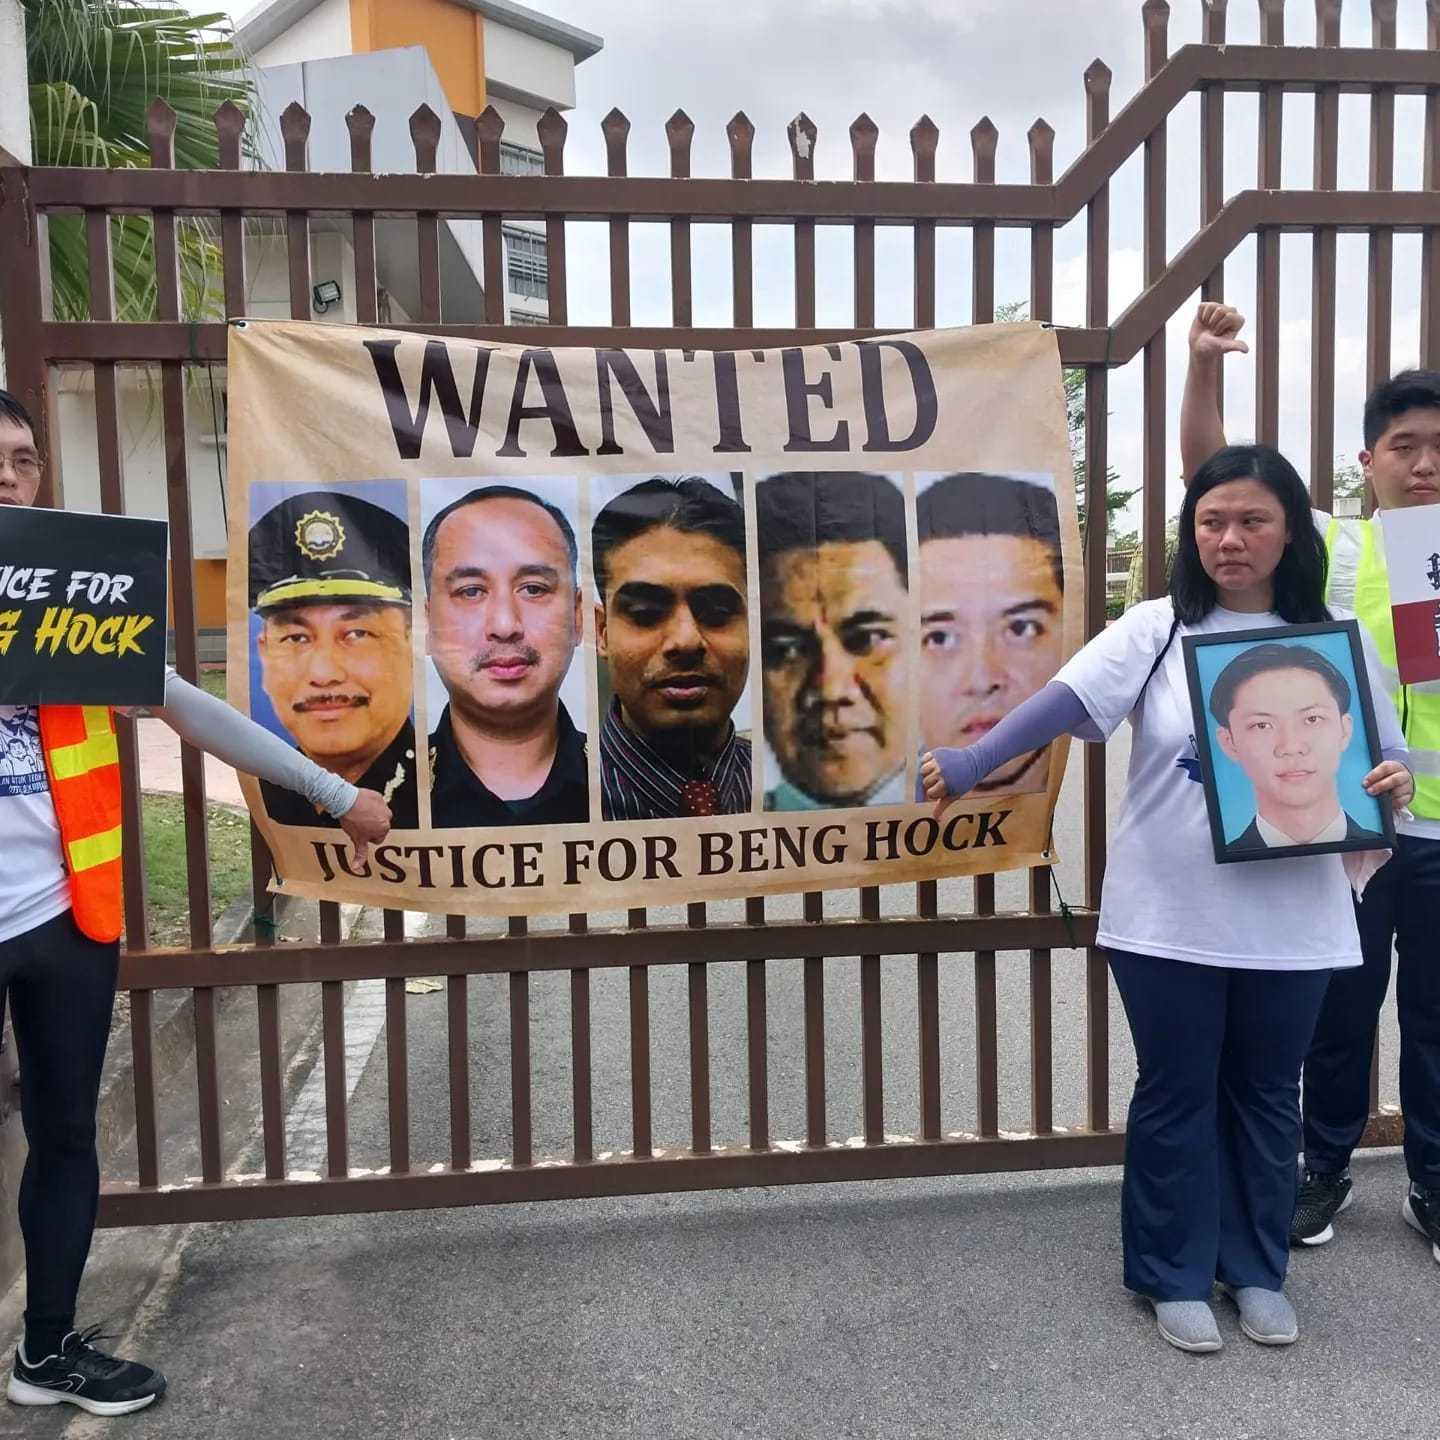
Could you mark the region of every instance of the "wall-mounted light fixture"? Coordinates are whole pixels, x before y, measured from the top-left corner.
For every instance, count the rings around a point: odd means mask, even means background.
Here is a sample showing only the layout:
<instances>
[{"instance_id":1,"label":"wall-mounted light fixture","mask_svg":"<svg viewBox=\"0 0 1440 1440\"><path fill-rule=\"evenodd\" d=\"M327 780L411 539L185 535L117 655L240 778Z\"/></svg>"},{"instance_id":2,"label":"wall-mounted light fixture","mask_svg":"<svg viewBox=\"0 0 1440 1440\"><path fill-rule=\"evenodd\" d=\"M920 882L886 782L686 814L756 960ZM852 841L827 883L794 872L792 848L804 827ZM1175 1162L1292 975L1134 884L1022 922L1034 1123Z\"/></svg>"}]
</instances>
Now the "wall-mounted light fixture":
<instances>
[{"instance_id":1,"label":"wall-mounted light fixture","mask_svg":"<svg viewBox=\"0 0 1440 1440\"><path fill-rule=\"evenodd\" d=\"M337 281L328 280L320 282L313 286L312 293L314 308L322 314L327 312L334 305L340 302L342 295L341 287Z\"/></svg>"}]
</instances>

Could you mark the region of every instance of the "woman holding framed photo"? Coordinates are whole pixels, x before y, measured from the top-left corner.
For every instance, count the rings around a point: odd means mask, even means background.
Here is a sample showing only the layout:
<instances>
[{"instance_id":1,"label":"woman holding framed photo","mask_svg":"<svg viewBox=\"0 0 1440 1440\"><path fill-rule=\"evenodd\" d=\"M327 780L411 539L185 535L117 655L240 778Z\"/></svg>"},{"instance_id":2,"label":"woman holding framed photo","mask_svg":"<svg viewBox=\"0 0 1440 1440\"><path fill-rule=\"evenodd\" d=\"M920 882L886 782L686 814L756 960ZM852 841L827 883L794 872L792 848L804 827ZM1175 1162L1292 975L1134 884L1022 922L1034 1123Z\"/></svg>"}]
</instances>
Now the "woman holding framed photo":
<instances>
[{"instance_id":1,"label":"woman holding framed photo","mask_svg":"<svg viewBox=\"0 0 1440 1440\"><path fill-rule=\"evenodd\" d=\"M1361 954L1349 890L1389 856L1385 850L1311 853L1241 864L1217 864L1181 639L1328 622L1323 596L1326 559L1303 484L1291 464L1271 448L1252 444L1220 450L1197 472L1185 496L1168 598L1136 605L1071 659L1051 682L970 748L932 751L921 764L923 794L943 808L1001 765L1066 733L1103 742L1128 718L1134 733L1125 797L1111 837L1098 931L1131 1026L1139 1072L1128 1120L1122 1211L1125 1285L1153 1303L1161 1336L1186 1351L1216 1351L1223 1343L1209 1302L1217 1280L1238 1307L1242 1330L1259 1344L1284 1345L1299 1338L1295 1313L1284 1293L1300 1134L1299 1073L1332 969L1360 964ZM1362 777L1365 794L1404 807L1413 792L1404 741L1390 706L1374 715L1381 760ZM1298 774L1309 762L1286 761Z\"/></svg>"}]
</instances>

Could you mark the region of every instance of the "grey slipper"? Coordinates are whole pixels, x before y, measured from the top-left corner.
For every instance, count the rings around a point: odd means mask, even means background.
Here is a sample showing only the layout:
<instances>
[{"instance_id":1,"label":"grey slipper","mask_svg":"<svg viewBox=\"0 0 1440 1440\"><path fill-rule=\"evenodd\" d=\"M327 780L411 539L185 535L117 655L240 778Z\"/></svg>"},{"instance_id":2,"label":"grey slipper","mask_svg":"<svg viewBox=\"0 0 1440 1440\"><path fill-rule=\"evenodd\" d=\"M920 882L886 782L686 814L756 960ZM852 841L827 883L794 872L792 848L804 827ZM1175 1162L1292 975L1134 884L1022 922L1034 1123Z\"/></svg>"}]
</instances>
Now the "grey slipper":
<instances>
[{"instance_id":1,"label":"grey slipper","mask_svg":"<svg viewBox=\"0 0 1440 1440\"><path fill-rule=\"evenodd\" d=\"M1222 1341L1214 1316L1208 1303L1201 1300L1163 1301L1152 1300L1159 1332L1170 1345L1187 1352L1200 1353L1216 1351L1222 1348Z\"/></svg>"},{"instance_id":2,"label":"grey slipper","mask_svg":"<svg viewBox=\"0 0 1440 1440\"><path fill-rule=\"evenodd\" d=\"M1298 1321L1294 1309L1283 1291L1253 1287L1233 1287L1226 1285L1221 1288L1238 1306L1242 1331L1256 1343L1279 1346L1293 1344L1299 1337Z\"/></svg>"}]
</instances>

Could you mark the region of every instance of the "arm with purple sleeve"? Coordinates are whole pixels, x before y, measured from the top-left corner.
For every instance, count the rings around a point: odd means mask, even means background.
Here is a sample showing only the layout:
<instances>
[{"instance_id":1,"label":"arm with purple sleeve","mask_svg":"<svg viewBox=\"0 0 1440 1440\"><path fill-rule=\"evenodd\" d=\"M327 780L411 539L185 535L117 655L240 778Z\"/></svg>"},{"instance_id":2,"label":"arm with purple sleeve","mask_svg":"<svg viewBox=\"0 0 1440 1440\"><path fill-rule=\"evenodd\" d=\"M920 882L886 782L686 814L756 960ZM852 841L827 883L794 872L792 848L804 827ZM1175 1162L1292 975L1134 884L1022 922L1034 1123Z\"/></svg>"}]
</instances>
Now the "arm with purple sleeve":
<instances>
[{"instance_id":1,"label":"arm with purple sleeve","mask_svg":"<svg viewBox=\"0 0 1440 1440\"><path fill-rule=\"evenodd\" d=\"M1013 760L1044 747L1064 733L1084 739L1098 738L1092 718L1075 691L1062 682L1054 680L1014 709L977 742L964 748L940 747L929 752L940 769L948 796L963 796L988 775ZM922 779L917 781L917 802L926 799Z\"/></svg>"}]
</instances>

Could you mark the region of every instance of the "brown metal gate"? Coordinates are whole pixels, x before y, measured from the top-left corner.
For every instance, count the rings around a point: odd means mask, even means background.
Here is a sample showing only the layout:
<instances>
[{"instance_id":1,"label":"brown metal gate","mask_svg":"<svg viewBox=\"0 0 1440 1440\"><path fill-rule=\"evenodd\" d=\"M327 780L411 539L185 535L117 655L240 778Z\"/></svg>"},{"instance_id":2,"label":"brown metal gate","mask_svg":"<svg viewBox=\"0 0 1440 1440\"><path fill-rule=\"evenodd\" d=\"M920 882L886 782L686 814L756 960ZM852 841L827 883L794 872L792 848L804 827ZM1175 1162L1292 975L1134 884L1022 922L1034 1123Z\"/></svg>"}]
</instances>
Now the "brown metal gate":
<instances>
[{"instance_id":1,"label":"brown metal gate","mask_svg":"<svg viewBox=\"0 0 1440 1440\"><path fill-rule=\"evenodd\" d=\"M1313 237L1311 480L1317 505L1330 503L1334 437L1337 234L1368 234L1368 379L1389 370L1395 233L1422 235L1420 314L1423 363L1440 366L1440 0L1427 0L1429 50L1396 50L1396 0L1373 0L1373 48L1339 48L1340 0L1317 0L1314 47L1284 45L1284 0L1259 0L1263 44L1225 46L1226 0L1204 0L1204 42L1167 55L1168 4L1144 3L1147 84L1112 121L1109 70L1097 61L1086 73L1088 148L1055 180L1052 130L1041 120L1029 131L1030 184L996 184L996 129L985 119L972 130L973 181L936 181L937 128L925 117L910 131L914 182L875 181L876 126L862 115L850 129L854 180L814 182L814 125L802 114L790 127L793 179L752 178L753 127L742 113L729 124L730 178L690 177L691 122L680 112L669 122L670 177L628 177L625 116L606 117L607 176L564 175L565 121L552 110L541 123L544 176L501 175L499 115L480 117L480 178L433 174L440 124L425 108L411 119L418 175L370 175L370 113L351 111L352 174L306 173L309 116L296 105L282 115L286 173L241 170L241 112L218 112L222 169L175 169L172 114L161 104L150 111L151 170L0 169L0 293L9 384L42 417L54 367L84 367L93 378L102 503L109 512L125 509L116 366L158 365L164 426L178 669L193 679L198 658L184 408L185 366L225 361L225 324L183 322L177 280L176 216L208 216L224 252L224 314L245 312L244 217L279 216L287 240L291 313L310 319L310 215L345 215L352 226L360 320L376 321L375 217L415 220L422 310L413 329L525 344L536 331L503 325L503 219L543 220L549 241L550 344L749 349L875 334L875 226L903 226L914 235L914 328L935 324L937 227L971 230L973 320L994 318L996 227L1029 232L1031 317L1053 316L1055 228L1084 215L1087 247L1086 325L1059 331L1064 363L1083 368L1090 514L1104 512L1109 371L1143 355L1144 588L1161 591L1165 516L1165 321L1197 291L1219 297L1224 261L1248 235L1257 235L1257 437L1274 443L1279 427L1281 233ZM854 897L805 895L802 919L778 919L758 897L722 924L695 902L684 926L648 926L644 909L603 927L575 914L561 931L510 920L507 934L467 938L464 917L450 918L447 939L405 940L401 914L384 915L384 939L342 944L338 907L322 906L320 944L212 948L202 757L183 755L191 949L148 948L134 725L121 722L127 829L127 936L120 983L130 993L138 1183L107 1183L100 1212L106 1225L432 1206L744 1185L1115 1163L1123 1138L1110 1113L1109 978L1091 947L1076 1000L1084 1006L1085 1122L1055 1126L1052 949L1092 945L1104 854L1104 750L1084 747L1084 909L1056 915L1048 871L1031 872L1025 913L997 913L994 877L976 878L971 908L940 914L935 883L919 883L899 915L870 888ZM328 1173L322 1178L286 1177L281 987L321 985ZM347 1130L343 985L384 979L389 1110L387 1167L354 1174ZM193 991L201 1178L163 1174L159 1156L152 997L168 987ZM235 1178L224 1150L216 1003L219 987L254 987L258 1017L264 1176ZM405 979L446 975L450 1152L439 1164L411 1157ZM510 1154L487 1161L473 1156L468 995L472 976L508 976ZM563 1156L534 1153L531 976L568 973L572 1142ZM688 1021L689 1136L684 1146L658 1148L653 1123L651 974L661 967L684 967ZM618 968L628 984L628 1145L618 1152L596 1147L591 979ZM713 1143L710 978L719 968L744 964L746 1132L738 1144ZM859 957L860 1137L836 1136L826 1110L827 957ZM918 1121L911 1136L887 1135L881 957L914 956ZM804 1135L772 1136L767 986L778 962L802 961L799 1012L782 1018L803 1036ZM946 966L973 972L974 1130L946 1130L941 1073L940 984ZM112 322L109 215L125 210L153 215L160 315L152 324ZM41 218L65 210L86 215L92 300L90 321L60 324L45 317ZM1028 958L1030 1115L1025 1132L1000 1131L997 979ZM1144 292L1118 317L1110 311L1110 180L1138 153L1144 164ZM1179 253L1166 257L1167 124L1192 91L1201 97L1198 229ZM440 217L482 222L487 323L462 327L441 322ZM610 326L568 324L565 220L602 221L609 230ZM672 326L632 326L629 226L649 220L670 227ZM795 327L771 330L754 325L754 226L778 223L793 231ZM727 225L732 252L733 325L714 329L692 324L691 225ZM816 225L845 226L854 240L853 327L816 328ZM1227 94L1259 92L1257 184L1225 199L1222 168ZM1314 183L1305 190L1280 189L1284 98L1314 93ZM1366 190L1336 189L1341 92L1369 95L1370 178ZM1422 188L1393 190L1396 95L1425 96ZM1086 615L1091 634L1105 618L1105 527L1086 535ZM255 906L267 910L268 857L252 832ZM1368 1139L1395 1143L1397 1116L1375 1108Z\"/></svg>"}]
</instances>

